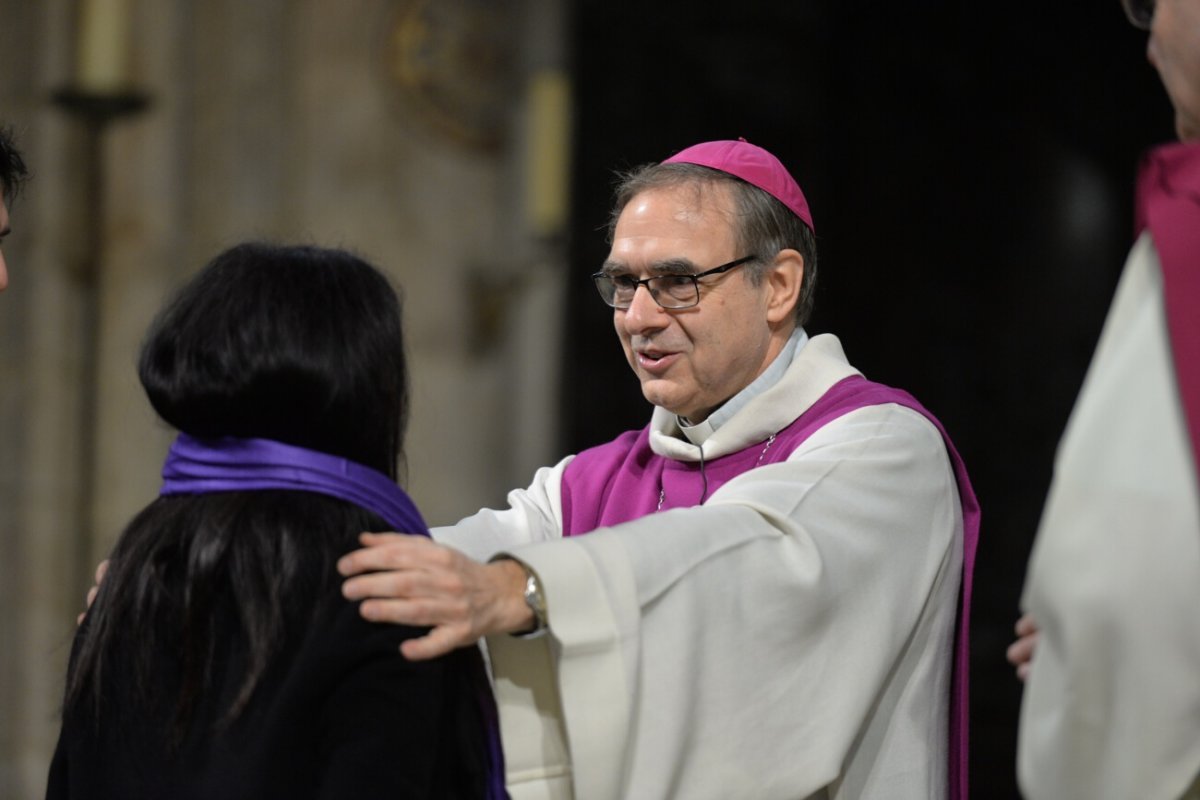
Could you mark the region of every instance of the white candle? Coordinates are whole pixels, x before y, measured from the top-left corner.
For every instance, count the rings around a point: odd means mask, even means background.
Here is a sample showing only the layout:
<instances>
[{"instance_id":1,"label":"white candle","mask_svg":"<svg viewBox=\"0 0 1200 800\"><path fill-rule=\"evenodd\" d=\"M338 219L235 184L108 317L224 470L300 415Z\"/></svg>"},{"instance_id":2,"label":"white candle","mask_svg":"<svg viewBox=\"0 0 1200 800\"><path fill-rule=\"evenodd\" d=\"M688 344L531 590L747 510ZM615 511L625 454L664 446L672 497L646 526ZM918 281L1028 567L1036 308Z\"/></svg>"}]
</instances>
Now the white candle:
<instances>
[{"instance_id":1,"label":"white candle","mask_svg":"<svg viewBox=\"0 0 1200 800\"><path fill-rule=\"evenodd\" d=\"M130 0L78 0L78 15L76 79L77 89L95 93L109 93L128 88L128 53Z\"/></svg>"}]
</instances>

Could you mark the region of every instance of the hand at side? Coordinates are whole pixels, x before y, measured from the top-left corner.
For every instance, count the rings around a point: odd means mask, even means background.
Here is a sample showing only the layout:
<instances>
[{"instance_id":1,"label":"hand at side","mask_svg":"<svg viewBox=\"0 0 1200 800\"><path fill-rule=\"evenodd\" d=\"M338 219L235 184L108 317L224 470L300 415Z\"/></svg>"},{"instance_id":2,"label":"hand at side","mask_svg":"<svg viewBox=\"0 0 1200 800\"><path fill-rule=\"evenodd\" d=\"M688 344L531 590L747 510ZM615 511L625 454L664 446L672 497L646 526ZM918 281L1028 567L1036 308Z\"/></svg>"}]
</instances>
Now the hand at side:
<instances>
[{"instance_id":1,"label":"hand at side","mask_svg":"<svg viewBox=\"0 0 1200 800\"><path fill-rule=\"evenodd\" d=\"M1025 681L1029 673L1039 634L1039 629L1035 620L1031 614L1025 612L1016 623L1014 629L1018 638L1009 646L1006 652L1007 659L1016 669L1016 675L1021 681Z\"/></svg>"}]
</instances>

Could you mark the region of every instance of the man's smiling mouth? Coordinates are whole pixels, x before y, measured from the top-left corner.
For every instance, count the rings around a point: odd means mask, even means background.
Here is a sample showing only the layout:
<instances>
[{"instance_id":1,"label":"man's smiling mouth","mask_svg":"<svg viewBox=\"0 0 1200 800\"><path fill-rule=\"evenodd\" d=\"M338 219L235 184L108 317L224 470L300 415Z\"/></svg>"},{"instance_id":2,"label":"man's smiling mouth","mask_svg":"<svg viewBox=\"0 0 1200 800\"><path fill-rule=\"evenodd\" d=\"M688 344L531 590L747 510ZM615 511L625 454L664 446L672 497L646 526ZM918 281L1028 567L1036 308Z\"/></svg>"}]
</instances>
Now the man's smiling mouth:
<instances>
[{"instance_id":1,"label":"man's smiling mouth","mask_svg":"<svg viewBox=\"0 0 1200 800\"><path fill-rule=\"evenodd\" d=\"M666 369L676 358L678 354L673 352L655 348L637 349L636 354L637 365L651 372L659 372Z\"/></svg>"}]
</instances>

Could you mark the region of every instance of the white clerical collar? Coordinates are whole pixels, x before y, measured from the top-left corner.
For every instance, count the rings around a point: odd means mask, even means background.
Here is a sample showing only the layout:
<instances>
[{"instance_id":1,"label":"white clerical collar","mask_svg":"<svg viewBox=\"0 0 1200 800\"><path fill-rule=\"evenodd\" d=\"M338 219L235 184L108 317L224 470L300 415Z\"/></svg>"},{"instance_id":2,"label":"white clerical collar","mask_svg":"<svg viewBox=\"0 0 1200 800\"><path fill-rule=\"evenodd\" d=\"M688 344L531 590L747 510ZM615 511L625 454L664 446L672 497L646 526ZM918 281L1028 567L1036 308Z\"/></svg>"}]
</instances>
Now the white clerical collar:
<instances>
[{"instance_id":1,"label":"white clerical collar","mask_svg":"<svg viewBox=\"0 0 1200 800\"><path fill-rule=\"evenodd\" d=\"M808 337L803 328L797 328L789 338L785 346L764 372L751 383L719 407L703 421L693 425L687 422L685 418L677 416L677 423L682 434L694 445L700 446L725 422L731 418L752 399L778 382L791 364L796 355L808 341Z\"/></svg>"}]
</instances>

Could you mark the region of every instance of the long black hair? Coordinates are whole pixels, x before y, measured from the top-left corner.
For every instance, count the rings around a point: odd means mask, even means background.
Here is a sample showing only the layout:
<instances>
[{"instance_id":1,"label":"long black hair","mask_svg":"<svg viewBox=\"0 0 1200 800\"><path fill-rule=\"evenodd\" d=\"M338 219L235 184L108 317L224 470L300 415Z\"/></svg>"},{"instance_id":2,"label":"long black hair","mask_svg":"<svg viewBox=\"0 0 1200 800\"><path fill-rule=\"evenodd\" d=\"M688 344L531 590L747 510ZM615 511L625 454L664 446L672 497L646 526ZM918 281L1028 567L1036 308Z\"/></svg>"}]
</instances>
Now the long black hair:
<instances>
[{"instance_id":1,"label":"long black hair","mask_svg":"<svg viewBox=\"0 0 1200 800\"><path fill-rule=\"evenodd\" d=\"M155 709L174 708L170 739L178 745L191 724L198 704L215 685L226 686L215 725L235 721L283 652L301 639L319 597L336 597L335 559L353 546L357 531L387 529L382 520L348 502L305 492L257 491L162 497L143 509L123 532L111 555L109 572L77 638L67 682L64 714L117 722L150 719ZM399 299L384 275L348 251L247 242L221 253L179 292L152 324L140 354L139 377L153 406L168 425L199 438L227 436L267 438L351 459L395 478L407 412L407 379ZM237 630L216 629L214 619L237 619ZM176 669L161 675L164 655Z\"/></svg>"}]
</instances>

